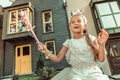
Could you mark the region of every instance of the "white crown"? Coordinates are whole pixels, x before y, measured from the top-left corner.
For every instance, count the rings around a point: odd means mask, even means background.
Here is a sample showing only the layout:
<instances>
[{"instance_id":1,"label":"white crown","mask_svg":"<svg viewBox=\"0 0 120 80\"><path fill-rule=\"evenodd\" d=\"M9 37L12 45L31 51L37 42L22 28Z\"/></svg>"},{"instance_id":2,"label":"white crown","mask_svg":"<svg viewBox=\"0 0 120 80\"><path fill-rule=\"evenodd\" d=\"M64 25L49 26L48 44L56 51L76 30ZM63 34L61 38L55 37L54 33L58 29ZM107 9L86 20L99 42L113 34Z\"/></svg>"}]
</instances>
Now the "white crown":
<instances>
[{"instance_id":1,"label":"white crown","mask_svg":"<svg viewBox=\"0 0 120 80\"><path fill-rule=\"evenodd\" d=\"M84 14L82 13L85 11L77 9L76 11L72 11L72 15L80 14Z\"/></svg>"}]
</instances>

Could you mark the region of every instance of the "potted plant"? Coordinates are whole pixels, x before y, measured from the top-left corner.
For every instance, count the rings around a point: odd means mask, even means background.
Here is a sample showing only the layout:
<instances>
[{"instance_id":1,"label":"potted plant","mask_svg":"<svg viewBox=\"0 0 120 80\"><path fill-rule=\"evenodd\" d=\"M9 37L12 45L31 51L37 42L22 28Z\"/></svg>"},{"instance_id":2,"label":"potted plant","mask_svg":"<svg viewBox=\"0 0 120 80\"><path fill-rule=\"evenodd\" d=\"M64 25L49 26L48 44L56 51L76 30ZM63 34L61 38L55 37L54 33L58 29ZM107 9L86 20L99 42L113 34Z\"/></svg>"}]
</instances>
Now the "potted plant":
<instances>
[{"instance_id":1,"label":"potted plant","mask_svg":"<svg viewBox=\"0 0 120 80\"><path fill-rule=\"evenodd\" d=\"M46 67L44 64L43 60L42 55L40 55L38 60L37 63L36 73L38 77L39 75L40 79L41 80L50 80L50 78L52 78L56 73L57 72L54 67Z\"/></svg>"},{"instance_id":2,"label":"potted plant","mask_svg":"<svg viewBox=\"0 0 120 80\"><path fill-rule=\"evenodd\" d=\"M40 78L42 80L50 80L50 78L51 78L56 74L56 70L52 67L41 67L43 68L39 68L37 71L37 74Z\"/></svg>"}]
</instances>

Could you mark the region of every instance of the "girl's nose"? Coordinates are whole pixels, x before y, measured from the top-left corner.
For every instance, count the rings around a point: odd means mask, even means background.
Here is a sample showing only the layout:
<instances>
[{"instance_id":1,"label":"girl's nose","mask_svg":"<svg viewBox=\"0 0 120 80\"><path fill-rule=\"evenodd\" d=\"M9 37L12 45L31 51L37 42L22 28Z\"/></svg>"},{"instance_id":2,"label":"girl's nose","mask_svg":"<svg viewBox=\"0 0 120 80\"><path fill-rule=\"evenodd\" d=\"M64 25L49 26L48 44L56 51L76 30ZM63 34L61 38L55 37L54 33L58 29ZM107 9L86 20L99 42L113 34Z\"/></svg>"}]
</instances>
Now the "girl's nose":
<instances>
[{"instance_id":1,"label":"girl's nose","mask_svg":"<svg viewBox=\"0 0 120 80\"><path fill-rule=\"evenodd\" d=\"M78 22L75 22L75 24L78 24Z\"/></svg>"}]
</instances>

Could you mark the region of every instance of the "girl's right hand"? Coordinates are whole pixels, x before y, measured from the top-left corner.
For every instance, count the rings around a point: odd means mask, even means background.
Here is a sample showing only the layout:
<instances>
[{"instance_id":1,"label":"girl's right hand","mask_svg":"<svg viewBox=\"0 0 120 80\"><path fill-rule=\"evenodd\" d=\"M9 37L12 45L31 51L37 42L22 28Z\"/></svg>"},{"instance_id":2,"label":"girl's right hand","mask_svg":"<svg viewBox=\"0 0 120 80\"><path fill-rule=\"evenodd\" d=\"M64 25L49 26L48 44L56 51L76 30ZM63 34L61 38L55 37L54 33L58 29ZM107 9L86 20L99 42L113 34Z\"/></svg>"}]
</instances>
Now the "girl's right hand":
<instances>
[{"instance_id":1,"label":"girl's right hand","mask_svg":"<svg viewBox=\"0 0 120 80\"><path fill-rule=\"evenodd\" d=\"M40 43L36 43L38 47L38 51L39 51L46 55L47 53L48 55L49 51L44 44L43 44L39 42Z\"/></svg>"}]
</instances>

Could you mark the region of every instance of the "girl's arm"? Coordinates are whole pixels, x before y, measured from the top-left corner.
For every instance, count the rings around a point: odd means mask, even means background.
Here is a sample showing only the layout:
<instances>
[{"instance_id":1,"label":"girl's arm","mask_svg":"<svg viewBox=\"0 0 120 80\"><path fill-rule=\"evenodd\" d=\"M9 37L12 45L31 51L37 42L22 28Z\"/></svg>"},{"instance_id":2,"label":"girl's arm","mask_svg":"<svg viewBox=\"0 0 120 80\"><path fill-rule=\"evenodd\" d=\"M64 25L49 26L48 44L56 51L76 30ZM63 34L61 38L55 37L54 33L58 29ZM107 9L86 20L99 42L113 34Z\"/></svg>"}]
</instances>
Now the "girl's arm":
<instances>
[{"instance_id":1,"label":"girl's arm","mask_svg":"<svg viewBox=\"0 0 120 80\"><path fill-rule=\"evenodd\" d=\"M98 44L97 40L95 40L94 43L98 48L97 53L97 57L98 61L103 62L105 60L106 54L105 48L105 44Z\"/></svg>"},{"instance_id":2,"label":"girl's arm","mask_svg":"<svg viewBox=\"0 0 120 80\"><path fill-rule=\"evenodd\" d=\"M97 57L100 62L103 62L105 59L106 55L105 44L109 36L107 32L106 31L102 29L100 33L98 35L98 39L97 37L96 43L97 43L99 48L98 49L98 56Z\"/></svg>"},{"instance_id":3,"label":"girl's arm","mask_svg":"<svg viewBox=\"0 0 120 80\"><path fill-rule=\"evenodd\" d=\"M99 47L98 59L101 63L102 62L104 61L106 57L105 44L100 44Z\"/></svg>"},{"instance_id":4,"label":"girl's arm","mask_svg":"<svg viewBox=\"0 0 120 80\"><path fill-rule=\"evenodd\" d=\"M49 59L53 61L54 62L58 62L62 60L65 55L66 51L67 53L68 48L64 46L63 46L57 55L53 54L51 54L53 53L49 51L43 44L41 45L42 44L37 44L38 48L38 50L44 54L49 57Z\"/></svg>"},{"instance_id":5,"label":"girl's arm","mask_svg":"<svg viewBox=\"0 0 120 80\"><path fill-rule=\"evenodd\" d=\"M57 55L53 54L51 54L47 57L50 57L48 58L55 62L58 62L62 60L65 55L66 51L67 53L68 48L64 46L63 46ZM47 54L48 56L48 53Z\"/></svg>"}]
</instances>

